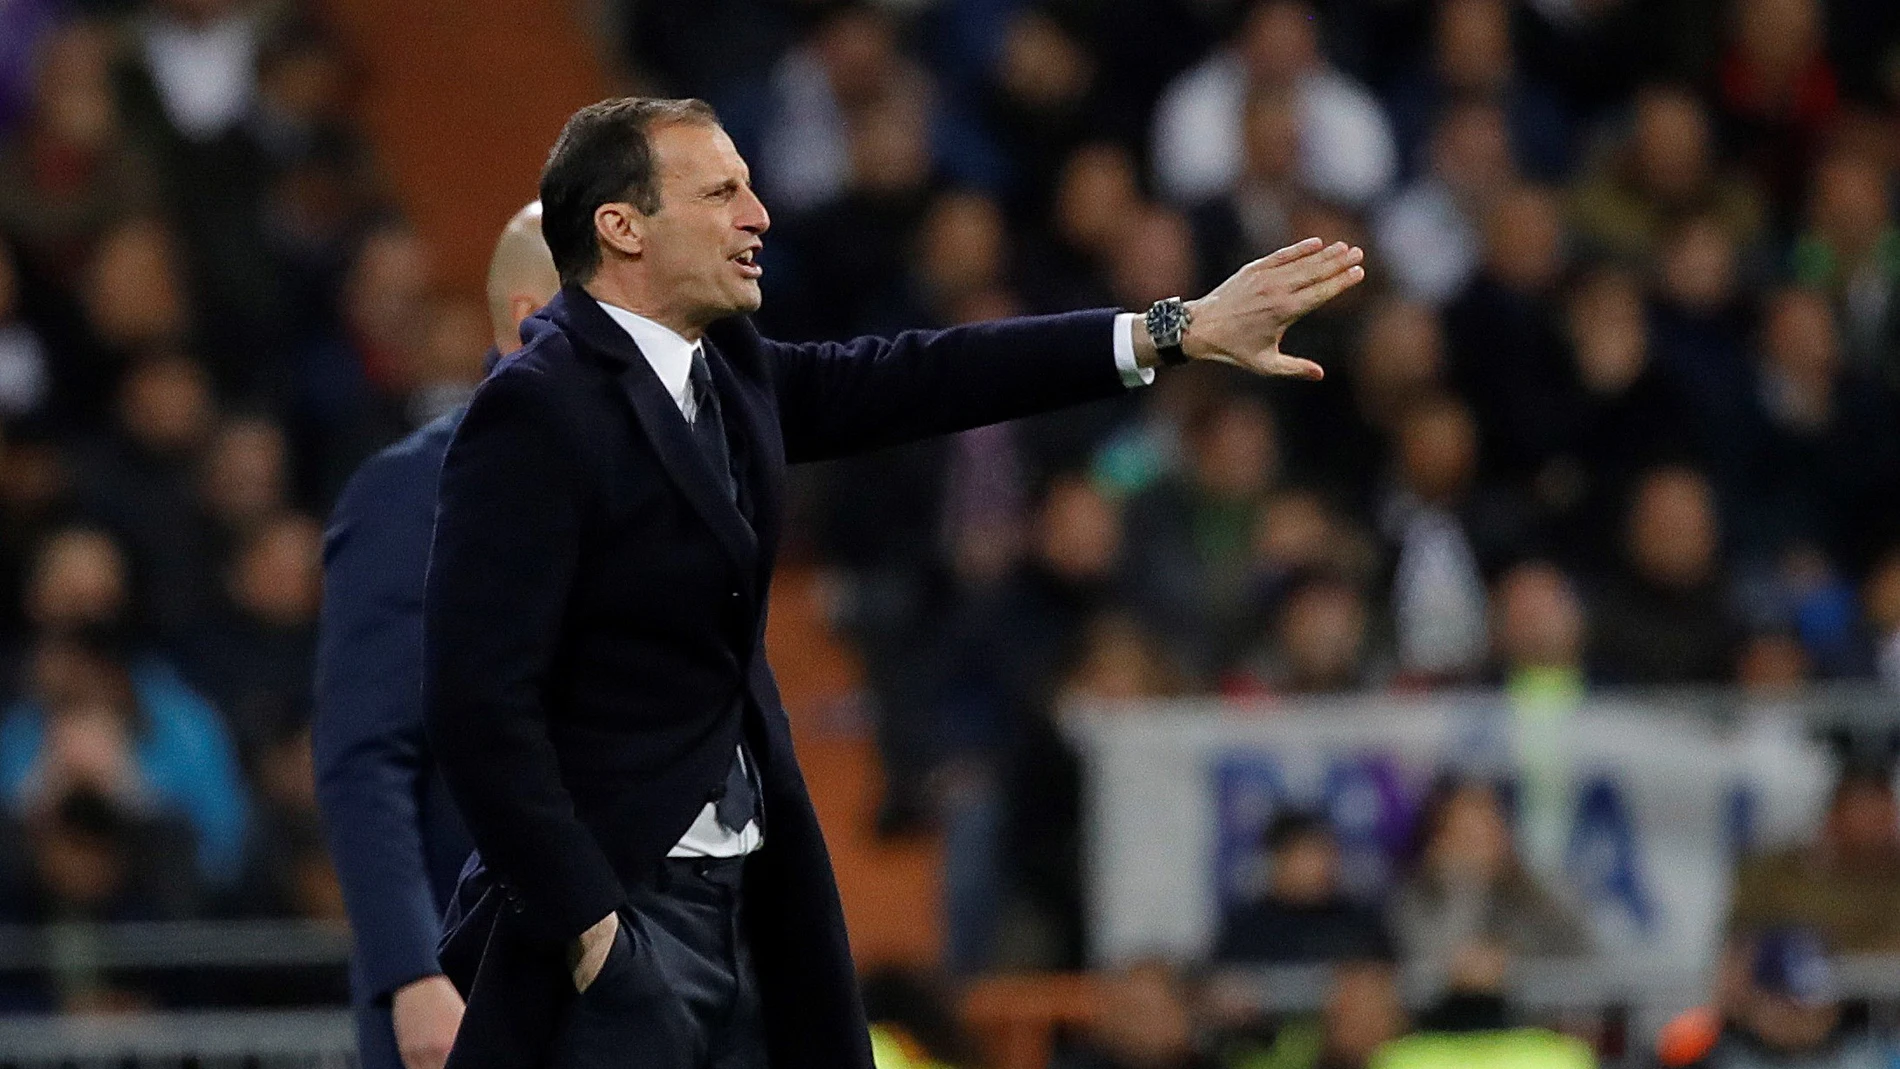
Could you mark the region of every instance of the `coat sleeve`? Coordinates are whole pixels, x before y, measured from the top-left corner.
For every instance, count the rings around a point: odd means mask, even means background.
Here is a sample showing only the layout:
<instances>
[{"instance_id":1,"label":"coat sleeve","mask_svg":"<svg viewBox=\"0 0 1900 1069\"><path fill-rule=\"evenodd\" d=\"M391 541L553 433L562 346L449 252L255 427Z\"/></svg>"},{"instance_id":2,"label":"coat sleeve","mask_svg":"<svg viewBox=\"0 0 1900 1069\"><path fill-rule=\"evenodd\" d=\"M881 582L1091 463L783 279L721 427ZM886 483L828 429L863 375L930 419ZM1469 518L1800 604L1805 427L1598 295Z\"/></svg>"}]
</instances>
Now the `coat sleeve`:
<instances>
[{"instance_id":1,"label":"coat sleeve","mask_svg":"<svg viewBox=\"0 0 1900 1069\"><path fill-rule=\"evenodd\" d=\"M570 940L617 908L625 894L605 853L577 815L561 776L549 730L545 697L577 567L588 494L582 458L544 370L519 361L496 373L478 390L449 447L442 469L424 612L424 707L428 733L446 782L487 868L513 893L525 930L552 941Z\"/></svg>"},{"instance_id":2,"label":"coat sleeve","mask_svg":"<svg viewBox=\"0 0 1900 1069\"><path fill-rule=\"evenodd\" d=\"M787 457L790 462L821 460L1026 416L1123 393L1126 389L1115 363L1113 337L1114 309L1012 319L935 331L909 331L890 338L861 338L847 342L797 344L759 341L774 376Z\"/></svg>"},{"instance_id":3,"label":"coat sleeve","mask_svg":"<svg viewBox=\"0 0 1900 1069\"><path fill-rule=\"evenodd\" d=\"M441 928L420 827L420 803L429 769L421 710L422 600L435 496L437 449L419 456L385 451L365 463L340 496L324 540L324 594L319 634L313 736L318 800L355 937L357 970L371 1001L383 1001L410 981L440 972L435 955Z\"/></svg>"}]
</instances>

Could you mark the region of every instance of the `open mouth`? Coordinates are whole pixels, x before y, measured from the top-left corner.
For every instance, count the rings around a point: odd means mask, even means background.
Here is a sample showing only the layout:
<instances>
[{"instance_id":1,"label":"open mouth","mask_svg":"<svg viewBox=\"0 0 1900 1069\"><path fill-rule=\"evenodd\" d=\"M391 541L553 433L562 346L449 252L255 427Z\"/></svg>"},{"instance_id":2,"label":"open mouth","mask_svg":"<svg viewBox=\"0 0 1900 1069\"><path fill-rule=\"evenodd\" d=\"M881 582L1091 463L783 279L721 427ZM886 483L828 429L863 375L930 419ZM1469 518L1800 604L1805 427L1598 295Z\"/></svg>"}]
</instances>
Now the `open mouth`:
<instances>
[{"instance_id":1,"label":"open mouth","mask_svg":"<svg viewBox=\"0 0 1900 1069\"><path fill-rule=\"evenodd\" d=\"M745 277L755 279L762 275L762 267L756 263L757 248L749 248L730 258L733 263L739 267L741 274Z\"/></svg>"}]
</instances>

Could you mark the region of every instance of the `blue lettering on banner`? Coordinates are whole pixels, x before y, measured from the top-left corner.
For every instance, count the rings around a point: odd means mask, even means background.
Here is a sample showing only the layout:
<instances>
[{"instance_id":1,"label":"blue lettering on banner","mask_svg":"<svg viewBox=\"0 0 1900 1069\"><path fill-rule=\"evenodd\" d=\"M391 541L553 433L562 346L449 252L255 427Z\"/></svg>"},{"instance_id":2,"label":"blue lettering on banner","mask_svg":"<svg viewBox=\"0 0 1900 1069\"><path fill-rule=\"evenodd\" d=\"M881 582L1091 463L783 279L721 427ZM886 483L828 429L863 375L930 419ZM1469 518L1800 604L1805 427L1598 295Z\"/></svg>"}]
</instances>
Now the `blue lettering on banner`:
<instances>
[{"instance_id":1,"label":"blue lettering on banner","mask_svg":"<svg viewBox=\"0 0 1900 1069\"><path fill-rule=\"evenodd\" d=\"M1737 783L1730 792L1725 817L1728 856L1733 860L1738 860L1754 849L1760 802L1753 784Z\"/></svg>"},{"instance_id":2,"label":"blue lettering on banner","mask_svg":"<svg viewBox=\"0 0 1900 1069\"><path fill-rule=\"evenodd\" d=\"M1374 751L1334 757L1324 765L1319 783L1298 791L1290 785L1281 761L1274 755L1256 750L1233 750L1220 757L1214 764L1213 786L1218 822L1214 873L1217 904L1224 910L1262 894L1268 875L1261 839L1272 820L1288 807L1304 808L1324 815L1333 828L1341 850L1341 877L1346 892L1357 897L1376 898L1385 891L1407 846L1418 802L1407 790L1396 756Z\"/></svg>"},{"instance_id":3,"label":"blue lettering on banner","mask_svg":"<svg viewBox=\"0 0 1900 1069\"><path fill-rule=\"evenodd\" d=\"M1392 880L1394 867L1406 847L1412 820L1396 761L1389 754L1367 753L1334 759L1327 769L1322 787L1323 809L1334 829L1340 848L1342 882L1349 895L1376 899Z\"/></svg>"},{"instance_id":4,"label":"blue lettering on banner","mask_svg":"<svg viewBox=\"0 0 1900 1069\"><path fill-rule=\"evenodd\" d=\"M1222 912L1258 896L1265 886L1264 858L1259 843L1266 828L1287 800L1284 779L1279 762L1272 755L1250 750L1239 750L1224 755L1215 763L1214 792L1218 815L1216 862L1216 900Z\"/></svg>"},{"instance_id":5,"label":"blue lettering on banner","mask_svg":"<svg viewBox=\"0 0 1900 1069\"><path fill-rule=\"evenodd\" d=\"M1573 884L1594 911L1620 911L1637 931L1653 935L1658 921L1655 904L1644 877L1633 818L1620 789L1610 777L1600 775L1587 780L1582 787L1566 857Z\"/></svg>"}]
</instances>

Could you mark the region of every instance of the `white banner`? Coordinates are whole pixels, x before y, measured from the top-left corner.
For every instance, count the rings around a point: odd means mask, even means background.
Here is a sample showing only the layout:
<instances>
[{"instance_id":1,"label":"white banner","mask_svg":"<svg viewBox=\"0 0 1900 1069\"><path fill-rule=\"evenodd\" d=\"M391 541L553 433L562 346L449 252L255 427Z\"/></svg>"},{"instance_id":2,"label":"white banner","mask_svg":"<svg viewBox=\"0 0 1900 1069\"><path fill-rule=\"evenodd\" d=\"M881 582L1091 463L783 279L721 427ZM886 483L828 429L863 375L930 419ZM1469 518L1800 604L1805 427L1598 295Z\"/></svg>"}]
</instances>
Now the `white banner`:
<instances>
[{"instance_id":1,"label":"white banner","mask_svg":"<svg viewBox=\"0 0 1900 1069\"><path fill-rule=\"evenodd\" d=\"M1436 779L1452 771L1505 781L1525 863L1587 914L1605 952L1704 964L1717 946L1737 851L1788 840L1812 827L1831 783L1825 749L1805 740L1798 717L1765 715L1736 728L1659 704L1595 701L1574 709L1515 710L1497 695L1428 701L1378 699L1258 707L1205 700L1083 712L1069 721L1087 768L1086 837L1093 956L1104 964L1152 954L1201 955L1212 945L1223 904L1246 897L1261 882L1259 836L1275 812L1290 806L1329 815L1342 841L1348 889L1372 899L1385 891L1406 854L1417 809Z\"/></svg>"}]
</instances>

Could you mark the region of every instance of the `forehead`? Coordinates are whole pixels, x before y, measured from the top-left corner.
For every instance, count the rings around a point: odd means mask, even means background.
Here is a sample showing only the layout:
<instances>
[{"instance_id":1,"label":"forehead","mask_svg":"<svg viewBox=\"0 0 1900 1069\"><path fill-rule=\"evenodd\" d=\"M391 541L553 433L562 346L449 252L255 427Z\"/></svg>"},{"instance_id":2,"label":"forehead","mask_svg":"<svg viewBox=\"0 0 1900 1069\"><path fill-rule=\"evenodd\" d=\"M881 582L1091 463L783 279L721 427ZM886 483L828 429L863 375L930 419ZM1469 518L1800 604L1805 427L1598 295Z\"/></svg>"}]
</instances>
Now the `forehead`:
<instances>
[{"instance_id":1,"label":"forehead","mask_svg":"<svg viewBox=\"0 0 1900 1069\"><path fill-rule=\"evenodd\" d=\"M724 129L716 125L700 123L670 123L652 130L650 139L657 169L663 182L688 181L717 181L733 177L744 178L749 176L749 169Z\"/></svg>"}]
</instances>

